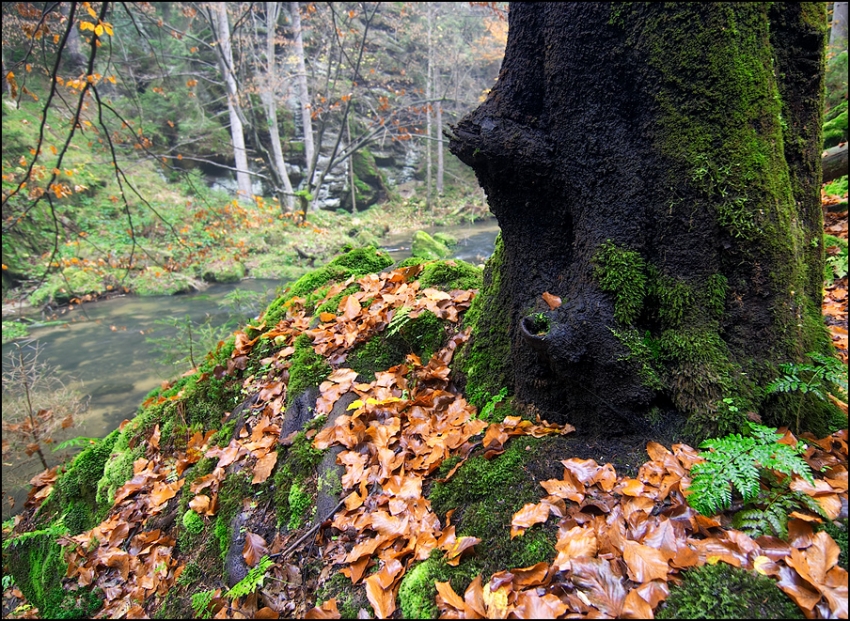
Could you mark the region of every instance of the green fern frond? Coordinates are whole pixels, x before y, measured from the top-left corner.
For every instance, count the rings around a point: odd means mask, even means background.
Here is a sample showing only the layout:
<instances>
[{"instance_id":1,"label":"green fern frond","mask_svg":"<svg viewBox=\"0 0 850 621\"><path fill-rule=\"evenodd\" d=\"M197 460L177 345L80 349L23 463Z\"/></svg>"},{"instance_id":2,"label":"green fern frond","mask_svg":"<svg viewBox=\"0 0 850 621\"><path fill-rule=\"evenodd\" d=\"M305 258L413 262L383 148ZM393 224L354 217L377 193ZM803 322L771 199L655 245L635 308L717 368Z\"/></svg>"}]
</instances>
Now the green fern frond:
<instances>
[{"instance_id":1,"label":"green fern frond","mask_svg":"<svg viewBox=\"0 0 850 621\"><path fill-rule=\"evenodd\" d=\"M722 438L705 440L701 445L704 462L693 466L691 473L693 477L687 502L702 514L713 514L729 508L732 500L732 490L736 491L747 504L764 504L772 506L779 501L764 496L763 488L780 491L776 498L787 496L791 494L787 481L779 484L771 473L773 471L790 476L796 474L812 484L814 480L808 465L801 456L806 447L802 442L793 447L777 442L782 436L776 429L751 423L748 437L733 433ZM756 527L764 529L771 521L763 521ZM775 517L771 527L781 525L782 521ZM757 516L748 514L747 521L755 520ZM794 507L801 506L799 501L794 501Z\"/></svg>"},{"instance_id":2,"label":"green fern frond","mask_svg":"<svg viewBox=\"0 0 850 621\"><path fill-rule=\"evenodd\" d=\"M213 597L215 596L216 590L200 591L192 595L191 600L192 608L197 618L208 619L212 617L212 613L210 609Z\"/></svg>"},{"instance_id":3,"label":"green fern frond","mask_svg":"<svg viewBox=\"0 0 850 621\"><path fill-rule=\"evenodd\" d=\"M256 591L262 584L268 569L275 564L268 556L264 556L256 566L249 570L248 574L228 591L224 595L233 600L247 595Z\"/></svg>"}]
</instances>

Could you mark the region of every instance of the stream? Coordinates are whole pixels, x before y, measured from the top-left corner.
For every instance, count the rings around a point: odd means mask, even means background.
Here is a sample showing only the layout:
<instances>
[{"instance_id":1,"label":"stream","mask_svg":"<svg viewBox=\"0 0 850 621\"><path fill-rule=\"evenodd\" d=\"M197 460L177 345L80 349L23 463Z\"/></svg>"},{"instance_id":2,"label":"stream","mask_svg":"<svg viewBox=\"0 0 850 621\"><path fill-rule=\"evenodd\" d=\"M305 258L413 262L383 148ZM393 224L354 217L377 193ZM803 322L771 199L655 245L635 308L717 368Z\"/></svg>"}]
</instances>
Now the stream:
<instances>
[{"instance_id":1,"label":"stream","mask_svg":"<svg viewBox=\"0 0 850 621\"><path fill-rule=\"evenodd\" d=\"M130 295L86 304L60 315L61 324L31 328L29 338L37 343L40 349L38 360L58 370L59 377L65 384L90 397L88 409L76 418L74 427L54 433L53 439L58 443L77 436L99 438L105 436L125 419L132 419L146 394L166 380L171 379L188 369L160 363L162 354L149 339L173 333L175 329L155 323L164 318L180 318L189 315L196 324L207 320L217 328L232 318L231 311L221 306L226 295L235 289L259 292L274 290L285 285L284 281L249 279L233 284L213 284L204 291L174 296L140 297ZM425 229L431 233L442 230L459 240L452 257L480 265L492 254L499 225L493 218L471 225ZM12 454L3 456L4 473L2 515L4 520L21 509L28 487L22 484L42 469L36 457L13 463ZM396 261L410 256L410 234L385 238L384 247ZM4 374L11 354L17 349L13 342L2 345ZM15 499L14 510L7 501L9 495ZM40 315L30 317L38 322ZM45 453L50 461L49 448Z\"/></svg>"}]
</instances>

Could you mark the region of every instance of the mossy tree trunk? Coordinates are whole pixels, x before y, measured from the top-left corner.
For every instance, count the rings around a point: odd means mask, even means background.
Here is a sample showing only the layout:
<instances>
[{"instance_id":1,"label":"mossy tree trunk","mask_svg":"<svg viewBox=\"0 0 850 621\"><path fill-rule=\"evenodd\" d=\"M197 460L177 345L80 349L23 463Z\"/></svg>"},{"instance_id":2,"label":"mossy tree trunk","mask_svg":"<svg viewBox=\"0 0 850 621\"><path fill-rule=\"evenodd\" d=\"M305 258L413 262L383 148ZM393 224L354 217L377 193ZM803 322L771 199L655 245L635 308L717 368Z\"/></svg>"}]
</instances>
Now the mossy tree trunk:
<instances>
[{"instance_id":1,"label":"mossy tree trunk","mask_svg":"<svg viewBox=\"0 0 850 621\"><path fill-rule=\"evenodd\" d=\"M535 407L547 419L574 423L580 430L612 432L646 428L645 418L676 411L688 418L692 430L707 433L734 429L749 411L757 411L769 423L797 423L822 431L830 414L824 405L765 396L763 388L776 375L778 363L803 360L806 353L830 348L820 313L823 266L820 148L826 19L824 3L511 3L506 54L498 81L484 103L453 127L449 148L475 171L502 230L503 248L490 268L475 324L474 343L465 366L472 394L497 392L493 378L505 377L520 403ZM487 351L503 350L507 337L511 360L484 360ZM540 296L547 291L564 302L552 311Z\"/></svg>"}]
</instances>

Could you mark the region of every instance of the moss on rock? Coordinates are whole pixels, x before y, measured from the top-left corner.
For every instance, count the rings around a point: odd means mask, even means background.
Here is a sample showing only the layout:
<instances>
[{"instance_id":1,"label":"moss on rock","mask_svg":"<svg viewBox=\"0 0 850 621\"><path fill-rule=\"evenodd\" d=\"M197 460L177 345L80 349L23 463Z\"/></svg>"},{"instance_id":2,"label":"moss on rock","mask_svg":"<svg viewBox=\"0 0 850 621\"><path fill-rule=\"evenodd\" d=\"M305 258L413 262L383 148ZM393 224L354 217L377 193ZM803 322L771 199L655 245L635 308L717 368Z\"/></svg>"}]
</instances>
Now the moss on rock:
<instances>
[{"instance_id":1,"label":"moss on rock","mask_svg":"<svg viewBox=\"0 0 850 621\"><path fill-rule=\"evenodd\" d=\"M436 240L426 232L421 230L415 232L413 236L411 250L413 256L428 260L433 260L442 259L448 257L451 253L447 246Z\"/></svg>"},{"instance_id":2,"label":"moss on rock","mask_svg":"<svg viewBox=\"0 0 850 621\"><path fill-rule=\"evenodd\" d=\"M685 572L683 584L671 588L669 597L656 613L656 619L804 619L802 612L777 586L771 579L740 568L736 568L721 562L715 565L707 565Z\"/></svg>"},{"instance_id":3,"label":"moss on rock","mask_svg":"<svg viewBox=\"0 0 850 621\"><path fill-rule=\"evenodd\" d=\"M306 274L289 287L288 291L271 303L263 316L267 329L273 326L284 317L289 303L293 298L300 297L314 296L318 290L329 283L344 280L352 276L362 276L374 272L378 272L392 264L392 260L387 253L373 247L355 249L337 257L324 266Z\"/></svg>"},{"instance_id":4,"label":"moss on rock","mask_svg":"<svg viewBox=\"0 0 850 621\"><path fill-rule=\"evenodd\" d=\"M464 261L456 259L448 261L440 261L426 264L419 277L420 288L440 288L448 291L458 289L479 289L482 284L482 270Z\"/></svg>"}]
</instances>

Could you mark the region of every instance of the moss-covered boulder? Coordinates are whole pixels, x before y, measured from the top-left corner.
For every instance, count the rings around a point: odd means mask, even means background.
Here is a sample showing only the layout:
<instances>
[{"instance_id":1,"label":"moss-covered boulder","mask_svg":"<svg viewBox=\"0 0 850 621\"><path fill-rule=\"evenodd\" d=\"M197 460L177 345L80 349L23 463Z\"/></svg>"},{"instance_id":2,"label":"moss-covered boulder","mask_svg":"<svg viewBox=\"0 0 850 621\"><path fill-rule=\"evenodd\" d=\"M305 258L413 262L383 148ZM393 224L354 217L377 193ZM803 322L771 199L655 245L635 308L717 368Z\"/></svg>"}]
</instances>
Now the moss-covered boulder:
<instances>
[{"instance_id":1,"label":"moss-covered boulder","mask_svg":"<svg viewBox=\"0 0 850 621\"><path fill-rule=\"evenodd\" d=\"M413 236L411 251L413 256L427 260L435 260L445 258L450 256L451 252L447 246L435 239L425 231L416 231Z\"/></svg>"},{"instance_id":2,"label":"moss-covered boulder","mask_svg":"<svg viewBox=\"0 0 850 621\"><path fill-rule=\"evenodd\" d=\"M800 619L804 618L800 609L779 589L774 581L764 576L720 562L714 565L707 565L685 572L683 584L671 588L669 597L656 613L656 619Z\"/></svg>"}]
</instances>

